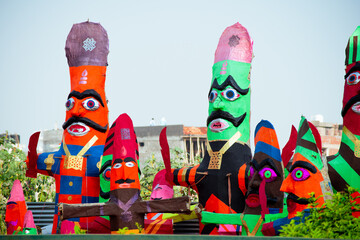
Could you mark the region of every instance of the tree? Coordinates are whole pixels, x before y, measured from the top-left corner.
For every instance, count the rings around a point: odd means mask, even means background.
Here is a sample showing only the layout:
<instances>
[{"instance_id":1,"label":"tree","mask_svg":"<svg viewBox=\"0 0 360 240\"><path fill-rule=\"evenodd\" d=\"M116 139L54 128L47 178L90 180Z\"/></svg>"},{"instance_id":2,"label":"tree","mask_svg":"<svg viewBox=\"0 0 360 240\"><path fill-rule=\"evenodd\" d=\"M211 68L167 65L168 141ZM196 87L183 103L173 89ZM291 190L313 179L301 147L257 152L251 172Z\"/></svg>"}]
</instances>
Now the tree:
<instances>
[{"instance_id":1,"label":"tree","mask_svg":"<svg viewBox=\"0 0 360 240\"><path fill-rule=\"evenodd\" d=\"M156 173L165 168L162 159L157 159L153 156L145 161L145 165L142 171L142 175L140 180L141 188L141 196L144 200L148 200L150 197L152 189L152 184ZM194 164L190 164L185 160L183 151L177 148L173 148L175 149L170 149L171 155L171 167L176 168L189 167ZM183 187L179 186L174 186L174 197L184 196L188 195L188 188ZM193 201L198 201L197 195L194 190L190 189L190 196ZM201 161L200 157L196 157L194 161L195 161L195 165Z\"/></svg>"},{"instance_id":2,"label":"tree","mask_svg":"<svg viewBox=\"0 0 360 240\"><path fill-rule=\"evenodd\" d=\"M6 204L10 194L13 183L17 178L22 183L25 199L28 202L34 202L38 201L42 202L49 201L54 201L55 193L55 186L53 178L42 175L39 175L36 179L25 177L26 167L26 162L25 164L26 155L23 151L16 147L15 142L5 136L5 137L0 138L0 167L1 171L0 178L0 219L1 217L0 226L0 234L6 234L5 216Z\"/></svg>"}]
</instances>

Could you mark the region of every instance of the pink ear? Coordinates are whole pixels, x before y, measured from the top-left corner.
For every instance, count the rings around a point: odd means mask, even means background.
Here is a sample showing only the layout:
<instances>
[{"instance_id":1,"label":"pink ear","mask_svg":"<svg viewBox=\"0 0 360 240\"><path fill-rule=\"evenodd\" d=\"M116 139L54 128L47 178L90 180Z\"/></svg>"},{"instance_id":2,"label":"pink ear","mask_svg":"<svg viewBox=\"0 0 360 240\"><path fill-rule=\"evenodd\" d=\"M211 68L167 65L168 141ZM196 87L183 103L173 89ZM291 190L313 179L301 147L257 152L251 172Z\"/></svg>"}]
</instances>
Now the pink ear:
<instances>
[{"instance_id":1,"label":"pink ear","mask_svg":"<svg viewBox=\"0 0 360 240\"><path fill-rule=\"evenodd\" d=\"M318 150L320 154L321 156L322 154L322 146L321 137L316 127L310 122L308 122L310 128L312 132L315 139Z\"/></svg>"},{"instance_id":2,"label":"pink ear","mask_svg":"<svg viewBox=\"0 0 360 240\"><path fill-rule=\"evenodd\" d=\"M286 167L293 154L296 147L297 136L297 132L296 128L292 125L291 133L288 141L282 150L281 158L282 158L283 163L284 167Z\"/></svg>"}]
</instances>

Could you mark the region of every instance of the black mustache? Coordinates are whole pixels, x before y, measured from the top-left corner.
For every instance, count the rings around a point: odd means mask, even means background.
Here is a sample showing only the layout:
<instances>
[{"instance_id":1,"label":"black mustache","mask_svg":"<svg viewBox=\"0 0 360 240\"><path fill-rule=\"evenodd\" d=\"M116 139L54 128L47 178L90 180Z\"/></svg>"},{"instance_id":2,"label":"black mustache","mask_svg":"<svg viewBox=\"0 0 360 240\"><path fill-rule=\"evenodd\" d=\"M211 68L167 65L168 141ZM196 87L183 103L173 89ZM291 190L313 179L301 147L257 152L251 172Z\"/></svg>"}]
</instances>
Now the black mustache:
<instances>
[{"instance_id":1,"label":"black mustache","mask_svg":"<svg viewBox=\"0 0 360 240\"><path fill-rule=\"evenodd\" d=\"M69 118L62 126L64 130L68 127L75 122L81 122L94 129L100 132L104 133L107 131L108 125L102 126L87 118L80 117L74 116L70 118Z\"/></svg>"},{"instance_id":2,"label":"black mustache","mask_svg":"<svg viewBox=\"0 0 360 240\"><path fill-rule=\"evenodd\" d=\"M306 205L310 203L308 199L298 197L298 196L292 193L289 193L287 197L289 199L290 199L299 204Z\"/></svg>"},{"instance_id":3,"label":"black mustache","mask_svg":"<svg viewBox=\"0 0 360 240\"><path fill-rule=\"evenodd\" d=\"M120 180L116 180L115 183L121 184L126 183L132 183L136 181L133 179L129 179L123 180L125 179L118 179Z\"/></svg>"},{"instance_id":4,"label":"black mustache","mask_svg":"<svg viewBox=\"0 0 360 240\"><path fill-rule=\"evenodd\" d=\"M359 101L360 101L360 94L358 95L357 95L351 98L346 104L344 108L343 108L341 113L342 117L344 117L349 109L350 109L353 104Z\"/></svg>"},{"instance_id":5,"label":"black mustache","mask_svg":"<svg viewBox=\"0 0 360 240\"><path fill-rule=\"evenodd\" d=\"M109 199L110 197L110 192L104 192L101 188L100 190L100 196L105 199Z\"/></svg>"},{"instance_id":6,"label":"black mustache","mask_svg":"<svg viewBox=\"0 0 360 240\"><path fill-rule=\"evenodd\" d=\"M212 112L210 116L207 119L207 125L208 127L209 123L215 119L220 118L230 121L235 127L237 127L242 123L246 116L246 112L239 117L235 118L234 116L227 112L221 110L217 110L217 111Z\"/></svg>"}]
</instances>

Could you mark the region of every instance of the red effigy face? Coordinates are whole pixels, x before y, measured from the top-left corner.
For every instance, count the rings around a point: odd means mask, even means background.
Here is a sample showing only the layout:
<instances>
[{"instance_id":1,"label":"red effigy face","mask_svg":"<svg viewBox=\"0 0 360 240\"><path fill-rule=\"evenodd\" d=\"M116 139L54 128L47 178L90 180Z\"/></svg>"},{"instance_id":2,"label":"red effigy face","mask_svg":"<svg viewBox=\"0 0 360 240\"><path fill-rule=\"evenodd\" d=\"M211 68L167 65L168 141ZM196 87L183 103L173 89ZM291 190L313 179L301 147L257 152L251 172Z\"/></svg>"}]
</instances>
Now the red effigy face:
<instances>
[{"instance_id":1,"label":"red effigy face","mask_svg":"<svg viewBox=\"0 0 360 240\"><path fill-rule=\"evenodd\" d=\"M359 126L360 122L360 62L356 62L347 66L346 71L344 87L343 106L342 113L344 126L346 126L352 133L356 135L360 135L360 130Z\"/></svg>"},{"instance_id":2,"label":"red effigy face","mask_svg":"<svg viewBox=\"0 0 360 240\"><path fill-rule=\"evenodd\" d=\"M324 180L320 172L317 167L302 155L299 153L295 153L292 167L288 176L283 182L280 190L284 192L288 193L287 204L288 206L289 218L295 217L296 213L308 208L308 198L310 197L309 193L315 193L315 198L323 195L320 183ZM324 198L322 197L315 201L319 204L318 207L320 207L324 202Z\"/></svg>"},{"instance_id":3,"label":"red effigy face","mask_svg":"<svg viewBox=\"0 0 360 240\"><path fill-rule=\"evenodd\" d=\"M21 220L20 208L17 202L8 202L6 207L6 211L5 220L7 227L7 234L10 235L20 227L22 229L23 226L22 225L23 222Z\"/></svg>"}]
</instances>

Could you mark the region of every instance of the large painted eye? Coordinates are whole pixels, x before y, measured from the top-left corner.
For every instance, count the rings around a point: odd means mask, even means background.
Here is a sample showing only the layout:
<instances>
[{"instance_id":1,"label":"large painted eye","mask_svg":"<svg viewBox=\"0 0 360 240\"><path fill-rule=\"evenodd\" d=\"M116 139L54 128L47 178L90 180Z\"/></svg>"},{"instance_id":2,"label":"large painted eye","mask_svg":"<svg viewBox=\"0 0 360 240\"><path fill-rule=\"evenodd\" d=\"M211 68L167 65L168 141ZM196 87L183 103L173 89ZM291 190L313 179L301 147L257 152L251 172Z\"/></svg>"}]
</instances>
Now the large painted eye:
<instances>
[{"instance_id":1,"label":"large painted eye","mask_svg":"<svg viewBox=\"0 0 360 240\"><path fill-rule=\"evenodd\" d=\"M270 182L274 181L277 177L277 175L273 169L269 168L266 167L266 168L261 169L259 172L260 177L263 179L265 179L265 182Z\"/></svg>"},{"instance_id":2,"label":"large painted eye","mask_svg":"<svg viewBox=\"0 0 360 240\"><path fill-rule=\"evenodd\" d=\"M208 98L209 102L213 103L217 97L218 95L217 91L216 90L212 90L210 93Z\"/></svg>"},{"instance_id":3,"label":"large painted eye","mask_svg":"<svg viewBox=\"0 0 360 240\"><path fill-rule=\"evenodd\" d=\"M309 171L303 168L295 168L291 173L292 178L296 181L303 181L309 178L310 176L310 175Z\"/></svg>"},{"instance_id":4,"label":"large painted eye","mask_svg":"<svg viewBox=\"0 0 360 240\"><path fill-rule=\"evenodd\" d=\"M115 169L121 168L122 164L121 163L117 163L112 167Z\"/></svg>"},{"instance_id":5,"label":"large painted eye","mask_svg":"<svg viewBox=\"0 0 360 240\"><path fill-rule=\"evenodd\" d=\"M353 85L357 84L360 80L360 72L355 72L351 74L350 74L346 79L348 85Z\"/></svg>"},{"instance_id":6,"label":"large painted eye","mask_svg":"<svg viewBox=\"0 0 360 240\"><path fill-rule=\"evenodd\" d=\"M73 98L69 98L66 102L65 106L66 106L67 111L71 110L73 107L75 103L75 100Z\"/></svg>"},{"instance_id":7,"label":"large painted eye","mask_svg":"<svg viewBox=\"0 0 360 240\"><path fill-rule=\"evenodd\" d=\"M83 107L88 110L93 111L98 109L99 107L99 102L93 98L89 98L82 102Z\"/></svg>"},{"instance_id":8,"label":"large painted eye","mask_svg":"<svg viewBox=\"0 0 360 240\"><path fill-rule=\"evenodd\" d=\"M233 101L240 97L240 95L236 90L232 88L229 88L221 92L221 95L226 99L230 101Z\"/></svg>"},{"instance_id":9,"label":"large painted eye","mask_svg":"<svg viewBox=\"0 0 360 240\"><path fill-rule=\"evenodd\" d=\"M136 165L132 162L127 162L124 164L128 167L133 167Z\"/></svg>"},{"instance_id":10,"label":"large painted eye","mask_svg":"<svg viewBox=\"0 0 360 240\"><path fill-rule=\"evenodd\" d=\"M109 166L109 168L108 166L102 174L103 178L107 181L110 181L111 171L111 166ZM115 166L114 167L115 169Z\"/></svg>"}]
</instances>

